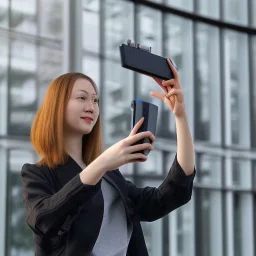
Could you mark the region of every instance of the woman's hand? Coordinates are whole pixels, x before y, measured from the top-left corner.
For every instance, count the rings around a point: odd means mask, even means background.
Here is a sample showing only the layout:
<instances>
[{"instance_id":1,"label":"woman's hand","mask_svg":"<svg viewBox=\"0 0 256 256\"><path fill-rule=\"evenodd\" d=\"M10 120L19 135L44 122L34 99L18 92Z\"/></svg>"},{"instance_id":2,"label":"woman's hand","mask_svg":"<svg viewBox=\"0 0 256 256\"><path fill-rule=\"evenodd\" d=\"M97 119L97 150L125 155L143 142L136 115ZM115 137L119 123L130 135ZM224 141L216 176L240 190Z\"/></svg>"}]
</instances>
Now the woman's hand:
<instances>
[{"instance_id":1,"label":"woman's hand","mask_svg":"<svg viewBox=\"0 0 256 256\"><path fill-rule=\"evenodd\" d=\"M154 135L149 131L143 132L136 134L143 122L145 118L141 118L137 124L133 128L129 136L110 147L99 156L96 160L103 161L104 163L104 169L107 171L111 171L116 169L127 163L144 162L147 160L147 156L141 153L136 153L137 151L146 150L152 150L155 148L149 143L145 143L136 145L132 145L142 139L148 137L154 143L155 139Z\"/></svg>"},{"instance_id":2,"label":"woman's hand","mask_svg":"<svg viewBox=\"0 0 256 256\"><path fill-rule=\"evenodd\" d=\"M179 76L177 71L171 62L170 59L166 59L174 76L174 78L166 81L162 81L161 79L153 77L153 78L161 88L162 89L164 93L156 92L157 91L150 92L150 95L159 99L163 101L168 106L170 110L174 113L175 117L182 117L186 115L186 113L184 103L184 98L181 85L180 82Z\"/></svg>"}]
</instances>

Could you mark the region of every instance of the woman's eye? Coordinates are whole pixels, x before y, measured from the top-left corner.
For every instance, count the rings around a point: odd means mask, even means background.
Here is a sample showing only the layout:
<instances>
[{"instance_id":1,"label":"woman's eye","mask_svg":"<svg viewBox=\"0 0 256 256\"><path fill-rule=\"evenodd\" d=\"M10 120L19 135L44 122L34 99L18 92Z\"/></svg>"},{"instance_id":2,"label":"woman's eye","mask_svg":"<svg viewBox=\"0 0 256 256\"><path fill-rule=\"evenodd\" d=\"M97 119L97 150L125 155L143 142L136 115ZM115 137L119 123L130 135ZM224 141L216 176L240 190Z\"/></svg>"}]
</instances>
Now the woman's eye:
<instances>
[{"instance_id":1,"label":"woman's eye","mask_svg":"<svg viewBox=\"0 0 256 256\"><path fill-rule=\"evenodd\" d=\"M78 97L78 99L86 100L85 99L85 97Z\"/></svg>"},{"instance_id":2,"label":"woman's eye","mask_svg":"<svg viewBox=\"0 0 256 256\"><path fill-rule=\"evenodd\" d=\"M99 99L94 99L94 103L98 103L99 101Z\"/></svg>"}]
</instances>

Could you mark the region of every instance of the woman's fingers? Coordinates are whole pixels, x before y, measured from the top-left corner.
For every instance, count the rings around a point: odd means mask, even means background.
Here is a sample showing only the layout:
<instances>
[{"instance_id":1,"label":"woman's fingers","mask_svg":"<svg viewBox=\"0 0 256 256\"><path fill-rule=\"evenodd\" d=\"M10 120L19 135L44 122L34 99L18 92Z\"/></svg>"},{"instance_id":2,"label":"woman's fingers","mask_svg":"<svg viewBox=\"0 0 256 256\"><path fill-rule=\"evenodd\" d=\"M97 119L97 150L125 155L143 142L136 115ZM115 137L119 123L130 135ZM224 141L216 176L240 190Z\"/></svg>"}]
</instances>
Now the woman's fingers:
<instances>
[{"instance_id":1,"label":"woman's fingers","mask_svg":"<svg viewBox=\"0 0 256 256\"><path fill-rule=\"evenodd\" d=\"M129 147L127 151L129 153L133 153L138 151L147 150L154 150L154 147L149 143L144 143L142 144L134 145Z\"/></svg>"},{"instance_id":2,"label":"woman's fingers","mask_svg":"<svg viewBox=\"0 0 256 256\"><path fill-rule=\"evenodd\" d=\"M142 117L135 125L132 130L129 136L135 135L138 131L142 124L144 120L144 117Z\"/></svg>"},{"instance_id":3,"label":"woman's fingers","mask_svg":"<svg viewBox=\"0 0 256 256\"><path fill-rule=\"evenodd\" d=\"M123 141L127 142L128 145L131 145L144 138L150 138L150 139L152 142L152 144L155 140L155 136L149 131L144 131L146 132L141 132L136 134L132 136L130 136Z\"/></svg>"}]
</instances>

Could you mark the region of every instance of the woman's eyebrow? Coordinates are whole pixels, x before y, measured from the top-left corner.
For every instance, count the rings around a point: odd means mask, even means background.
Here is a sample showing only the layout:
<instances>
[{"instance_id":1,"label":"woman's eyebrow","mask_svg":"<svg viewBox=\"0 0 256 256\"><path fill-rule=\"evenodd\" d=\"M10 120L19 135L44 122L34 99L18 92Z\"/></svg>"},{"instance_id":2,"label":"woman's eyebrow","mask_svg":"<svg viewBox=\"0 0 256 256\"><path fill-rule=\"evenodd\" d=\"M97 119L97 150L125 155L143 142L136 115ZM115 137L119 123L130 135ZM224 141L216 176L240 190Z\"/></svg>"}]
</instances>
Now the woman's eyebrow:
<instances>
[{"instance_id":1,"label":"woman's eyebrow","mask_svg":"<svg viewBox=\"0 0 256 256\"><path fill-rule=\"evenodd\" d=\"M81 89L78 91L82 91L88 94L90 94L86 91ZM92 94L92 95L96 95L97 97L97 94L93 93Z\"/></svg>"}]
</instances>

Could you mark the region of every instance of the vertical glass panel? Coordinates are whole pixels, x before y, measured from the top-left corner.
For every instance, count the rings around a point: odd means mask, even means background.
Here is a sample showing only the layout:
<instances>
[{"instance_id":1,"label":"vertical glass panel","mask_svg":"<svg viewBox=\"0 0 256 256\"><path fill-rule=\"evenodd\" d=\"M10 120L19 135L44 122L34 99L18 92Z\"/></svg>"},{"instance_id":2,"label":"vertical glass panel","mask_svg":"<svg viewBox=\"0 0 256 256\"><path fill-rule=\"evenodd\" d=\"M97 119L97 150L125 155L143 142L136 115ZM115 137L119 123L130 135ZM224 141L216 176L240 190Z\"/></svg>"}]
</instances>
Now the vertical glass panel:
<instances>
[{"instance_id":1,"label":"vertical glass panel","mask_svg":"<svg viewBox=\"0 0 256 256\"><path fill-rule=\"evenodd\" d=\"M100 1L98 0L84 0L83 3L84 10L83 13L83 47L84 49L92 52L99 53L100 39L100 34L99 36L100 30L100 14L99 16L100 8Z\"/></svg>"},{"instance_id":2,"label":"vertical glass panel","mask_svg":"<svg viewBox=\"0 0 256 256\"><path fill-rule=\"evenodd\" d=\"M162 224L163 219L160 219L153 222L141 222L144 236L149 255L151 256L158 255L163 255L162 249L163 247L162 243L163 239L163 230L162 232L163 226L162 228L163 222ZM147 187L145 186L154 187L158 187L161 183L161 181L154 180L150 180L144 181L146 180L140 180L141 187Z\"/></svg>"},{"instance_id":3,"label":"vertical glass panel","mask_svg":"<svg viewBox=\"0 0 256 256\"><path fill-rule=\"evenodd\" d=\"M248 71L249 67L248 62L248 38L246 34L239 33L231 31L225 31L224 40L224 66L225 88L225 112L226 116L225 120L226 124L226 145L237 144L244 147L249 147L250 143L250 118L249 85L249 80Z\"/></svg>"},{"instance_id":4,"label":"vertical glass panel","mask_svg":"<svg viewBox=\"0 0 256 256\"><path fill-rule=\"evenodd\" d=\"M234 23L242 25L247 25L248 23L248 1L234 0L225 0L223 1L224 9L224 20L231 23Z\"/></svg>"},{"instance_id":5,"label":"vertical glass panel","mask_svg":"<svg viewBox=\"0 0 256 256\"><path fill-rule=\"evenodd\" d=\"M211 155L203 154L199 156L199 163L200 169L198 170L198 174L199 182L203 184L219 186L221 186L222 182L221 180L222 172L221 157Z\"/></svg>"},{"instance_id":6,"label":"vertical glass panel","mask_svg":"<svg viewBox=\"0 0 256 256\"><path fill-rule=\"evenodd\" d=\"M232 159L232 185L235 186L245 189L251 189L252 178L251 169L251 165L249 160L245 159Z\"/></svg>"},{"instance_id":7,"label":"vertical glass panel","mask_svg":"<svg viewBox=\"0 0 256 256\"><path fill-rule=\"evenodd\" d=\"M252 112L252 127L253 131L255 131L256 129L256 100L255 102L256 96L256 71L255 73L256 67L256 36L255 36L251 38L252 46L252 51L250 54L250 55L252 59L252 65L250 71L250 72L252 79L252 94L253 92L252 99L252 107L253 105ZM251 140L252 140L252 145L255 149L256 147L256 138L255 133L253 133ZM255 8L255 12L256 14L256 10ZM256 1L255 2L256 4Z\"/></svg>"},{"instance_id":8,"label":"vertical glass panel","mask_svg":"<svg viewBox=\"0 0 256 256\"><path fill-rule=\"evenodd\" d=\"M212 18L218 19L220 15L219 11L220 9L220 5L219 0L212 1L198 0L197 1L197 10L198 14Z\"/></svg>"},{"instance_id":9,"label":"vertical glass panel","mask_svg":"<svg viewBox=\"0 0 256 256\"><path fill-rule=\"evenodd\" d=\"M11 3L11 22L10 27L20 32L22 32L35 35L37 32L37 1L35 0L28 0L24 1L16 0L12 0Z\"/></svg>"},{"instance_id":10,"label":"vertical glass panel","mask_svg":"<svg viewBox=\"0 0 256 256\"><path fill-rule=\"evenodd\" d=\"M193 196L190 202L177 209L170 214L169 215L169 238L170 236L169 249L170 255L175 255L184 256L189 255L194 256L194 248L195 244L194 231L194 212L193 208L194 202Z\"/></svg>"},{"instance_id":11,"label":"vertical glass panel","mask_svg":"<svg viewBox=\"0 0 256 256\"><path fill-rule=\"evenodd\" d=\"M65 3L61 0L39 0L39 22L40 34L41 36L53 39L62 39L63 27L63 3Z\"/></svg>"},{"instance_id":12,"label":"vertical glass panel","mask_svg":"<svg viewBox=\"0 0 256 256\"><path fill-rule=\"evenodd\" d=\"M0 53L1 51L0 58L0 121L1 119L0 126L0 135L6 135L7 130L7 126L8 98L7 88L8 86L8 41L9 43L8 37L4 37L0 36Z\"/></svg>"},{"instance_id":13,"label":"vertical glass panel","mask_svg":"<svg viewBox=\"0 0 256 256\"><path fill-rule=\"evenodd\" d=\"M254 255L253 250L253 214L253 208L252 201L253 203L253 198L251 194L243 194L235 193L233 199L233 205L234 215L233 219L234 231L233 235L234 237L234 256L247 255Z\"/></svg>"},{"instance_id":14,"label":"vertical glass panel","mask_svg":"<svg viewBox=\"0 0 256 256\"><path fill-rule=\"evenodd\" d=\"M9 129L8 133L18 135L29 135L32 121L37 105L36 73L37 67L37 56L36 45L16 40L11 42L11 62L10 64L11 68L10 73L10 108L9 125Z\"/></svg>"},{"instance_id":15,"label":"vertical glass panel","mask_svg":"<svg viewBox=\"0 0 256 256\"><path fill-rule=\"evenodd\" d=\"M132 85L133 81L133 72L122 68L120 63L108 60L104 62L105 67L104 68L105 72L104 83L104 95L102 95L103 102L104 106L103 105L104 123L105 123L104 130L104 136L106 144L113 144L117 140L122 139L128 136L131 130L131 101L133 98L133 89Z\"/></svg>"},{"instance_id":16,"label":"vertical glass panel","mask_svg":"<svg viewBox=\"0 0 256 256\"><path fill-rule=\"evenodd\" d=\"M162 152L158 150L155 149L149 153L147 161L142 163L137 163L136 166L137 164L136 170L137 168L137 173L141 175L161 175L163 172L162 168L163 166L163 161Z\"/></svg>"},{"instance_id":17,"label":"vertical glass panel","mask_svg":"<svg viewBox=\"0 0 256 256\"><path fill-rule=\"evenodd\" d=\"M256 27L256 1L250 1L251 5L250 12L251 10L251 20L252 24L250 24L254 27Z\"/></svg>"},{"instance_id":18,"label":"vertical glass panel","mask_svg":"<svg viewBox=\"0 0 256 256\"><path fill-rule=\"evenodd\" d=\"M163 54L162 53L162 14L160 11L147 7L142 6L138 6L138 11L136 15L137 17L138 26L136 26L138 30L139 31L136 31L137 38L137 42L135 43L139 43L144 45L149 46L152 48L152 53L159 55Z\"/></svg>"},{"instance_id":19,"label":"vertical glass panel","mask_svg":"<svg viewBox=\"0 0 256 256\"><path fill-rule=\"evenodd\" d=\"M220 144L221 142L221 122L220 77L220 72L219 68L220 64L219 53L219 30L217 28L203 24L197 24L196 29L196 70L195 77L196 75L195 98L196 103L195 106L195 133L196 139L210 141L211 143Z\"/></svg>"},{"instance_id":20,"label":"vertical glass panel","mask_svg":"<svg viewBox=\"0 0 256 256\"><path fill-rule=\"evenodd\" d=\"M120 55L119 46L124 43L126 43L128 39L134 40L134 4L128 1L112 0L106 0L104 7L105 13L104 32L105 40L104 38L105 50L106 57L115 58L120 61Z\"/></svg>"},{"instance_id":21,"label":"vertical glass panel","mask_svg":"<svg viewBox=\"0 0 256 256\"><path fill-rule=\"evenodd\" d=\"M197 248L197 255L210 255L208 256L222 255L222 248L223 244L222 237L222 207L221 192L217 191L213 191L204 189L199 189L195 196L196 204L195 202L196 212L196 227L197 237L199 242Z\"/></svg>"},{"instance_id":22,"label":"vertical glass panel","mask_svg":"<svg viewBox=\"0 0 256 256\"><path fill-rule=\"evenodd\" d=\"M193 11L193 2L195 1L179 0L166 0L166 4L170 6L171 7L176 8L187 11Z\"/></svg>"},{"instance_id":23,"label":"vertical glass panel","mask_svg":"<svg viewBox=\"0 0 256 256\"><path fill-rule=\"evenodd\" d=\"M57 49L40 46L39 51L39 62L38 79L39 89L38 87L39 93L38 98L38 103L40 106L42 102L45 96L45 95L47 88L52 81L57 77L62 74L63 57L62 52Z\"/></svg>"},{"instance_id":24,"label":"vertical glass panel","mask_svg":"<svg viewBox=\"0 0 256 256\"><path fill-rule=\"evenodd\" d=\"M166 34L166 38L164 38L164 55L172 58L176 64L182 85L184 96L185 103L189 119L190 128L193 135L193 126L192 128L194 112L193 83L194 79L193 60L193 50L192 23L190 20L186 19L173 15L168 15L165 20L164 27L164 31ZM166 136L173 139L176 139L175 126L175 120L173 115L169 109L164 105L164 108L162 116L162 120L164 124L162 127L161 135Z\"/></svg>"},{"instance_id":25,"label":"vertical glass panel","mask_svg":"<svg viewBox=\"0 0 256 256\"><path fill-rule=\"evenodd\" d=\"M9 0L1 0L0 5L0 27L6 28L8 27L9 7Z\"/></svg>"},{"instance_id":26,"label":"vertical glass panel","mask_svg":"<svg viewBox=\"0 0 256 256\"><path fill-rule=\"evenodd\" d=\"M30 256L34 255L34 249L33 234L31 229L27 226L26 221L26 209L22 197L21 198L22 192L20 177L20 172L22 167L24 163L35 163L35 157L33 153L28 151L20 150L11 150L9 154L9 159L8 182L8 192L7 225L8 229L7 232L7 248L8 252L10 252L6 254L12 256L21 255L26 255Z\"/></svg>"},{"instance_id":27,"label":"vertical glass panel","mask_svg":"<svg viewBox=\"0 0 256 256\"><path fill-rule=\"evenodd\" d=\"M99 58L88 55L85 55L83 59L83 73L91 77L95 82L99 90L100 90L100 62Z\"/></svg>"}]
</instances>

